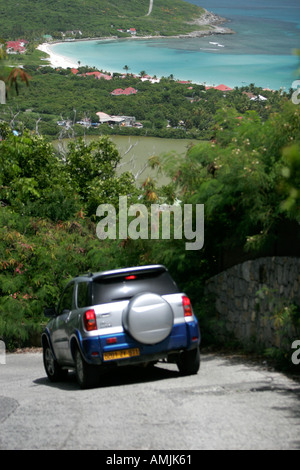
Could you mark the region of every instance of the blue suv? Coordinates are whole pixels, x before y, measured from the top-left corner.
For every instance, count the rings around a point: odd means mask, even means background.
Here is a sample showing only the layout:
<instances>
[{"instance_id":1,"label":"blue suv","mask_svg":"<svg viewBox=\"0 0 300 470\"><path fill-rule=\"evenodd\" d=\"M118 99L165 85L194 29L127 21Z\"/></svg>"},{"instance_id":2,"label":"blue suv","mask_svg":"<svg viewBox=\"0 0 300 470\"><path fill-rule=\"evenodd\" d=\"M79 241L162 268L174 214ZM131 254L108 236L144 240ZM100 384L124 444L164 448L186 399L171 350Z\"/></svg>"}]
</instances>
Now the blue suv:
<instances>
[{"instance_id":1,"label":"blue suv","mask_svg":"<svg viewBox=\"0 0 300 470\"><path fill-rule=\"evenodd\" d=\"M50 319L42 335L43 357L45 371L51 381L58 381L65 377L69 369L75 369L77 380L81 388L93 387L99 382L100 368L145 363L154 363L162 359L168 362L176 362L181 374L197 374L200 364L200 330L189 298L181 292L165 267L161 265L150 265L88 274L76 277L68 283L63 292L57 307L47 308L44 313Z\"/></svg>"}]
</instances>

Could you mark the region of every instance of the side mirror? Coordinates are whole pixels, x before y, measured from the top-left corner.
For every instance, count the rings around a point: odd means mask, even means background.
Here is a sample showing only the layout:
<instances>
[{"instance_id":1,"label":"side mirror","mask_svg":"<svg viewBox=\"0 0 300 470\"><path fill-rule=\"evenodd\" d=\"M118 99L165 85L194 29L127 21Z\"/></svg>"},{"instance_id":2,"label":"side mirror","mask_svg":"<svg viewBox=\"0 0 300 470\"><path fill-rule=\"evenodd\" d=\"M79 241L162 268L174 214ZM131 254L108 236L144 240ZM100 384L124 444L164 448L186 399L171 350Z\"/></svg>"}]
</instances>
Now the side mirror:
<instances>
[{"instance_id":1,"label":"side mirror","mask_svg":"<svg viewBox=\"0 0 300 470\"><path fill-rule=\"evenodd\" d=\"M45 317L55 317L56 315L56 308L54 307L48 307L44 309L44 313Z\"/></svg>"}]
</instances>

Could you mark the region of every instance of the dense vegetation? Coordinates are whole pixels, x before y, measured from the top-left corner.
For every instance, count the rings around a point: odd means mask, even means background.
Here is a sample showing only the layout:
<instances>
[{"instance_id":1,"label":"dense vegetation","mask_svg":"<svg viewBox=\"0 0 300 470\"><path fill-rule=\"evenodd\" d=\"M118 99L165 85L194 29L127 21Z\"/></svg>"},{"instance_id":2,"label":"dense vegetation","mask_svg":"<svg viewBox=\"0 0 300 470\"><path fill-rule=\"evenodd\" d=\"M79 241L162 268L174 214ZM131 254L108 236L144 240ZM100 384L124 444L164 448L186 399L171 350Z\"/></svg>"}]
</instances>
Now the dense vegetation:
<instances>
[{"instance_id":1,"label":"dense vegetation","mask_svg":"<svg viewBox=\"0 0 300 470\"><path fill-rule=\"evenodd\" d=\"M174 188L171 194L177 194L182 203L205 204L205 245L199 254L183 252L183 246L166 244L160 257L178 277L183 279L187 291L194 301L202 327L203 334L206 339L213 337L215 325L220 321L212 308L212 299L203 297L203 286L209 277L245 260L263 256L300 256L299 240L300 232L300 109L290 101L283 104L279 112L272 114L264 123L256 112L247 113L240 121L232 109L220 109L216 116L216 130L215 141L204 149L197 145L190 149L185 158L177 159L177 165L171 157L166 157L159 163L174 180ZM269 303L270 313L280 337L284 338L286 349L270 348L267 353L286 367L290 367L290 346L300 333L300 308L298 299L281 298L274 285L275 298Z\"/></svg>"},{"instance_id":2,"label":"dense vegetation","mask_svg":"<svg viewBox=\"0 0 300 470\"><path fill-rule=\"evenodd\" d=\"M57 138L64 130L56 124L63 119L73 122L88 118L97 123L99 119L96 113L100 111L113 115L133 116L144 125L142 129L124 129L117 126L113 130L107 126L89 130L94 135L113 133L132 133L151 136L210 139L214 133L215 122L214 118L216 111L224 106L230 105L241 115L249 111L256 111L264 121L273 112L278 110L282 97L280 92L263 91L253 86L233 90L227 94L213 89L205 90L204 85L182 84L169 77L163 79L158 83L143 82L129 74L123 79L117 73L112 80L96 79L92 76L83 75L90 69L80 66L78 75L73 75L70 69L64 70L55 70L50 67L42 67L38 68L26 66L24 70L30 75L30 87L20 86L19 96L11 96L6 106L1 107L0 117L19 129L23 126L33 130L37 128L41 134ZM111 96L113 89L132 87L138 91L136 95L124 96ZM256 96L263 94L268 101L251 100L246 91L251 92ZM81 136L85 132L82 127L76 126L76 134Z\"/></svg>"},{"instance_id":3,"label":"dense vegetation","mask_svg":"<svg viewBox=\"0 0 300 470\"><path fill-rule=\"evenodd\" d=\"M126 173L116 178L115 170L120 158L115 146L106 138L87 144L82 141L70 144L69 150L63 159L45 139L25 131L22 136L16 137L6 125L2 125L2 141L0 145L0 174L1 200L0 217L1 221L0 270L0 331L9 345L11 340L21 343L29 335L28 324L31 331L40 328L43 305L55 302L61 288L67 278L77 272L108 267L116 262L117 246L112 250L110 244L107 254L105 244L97 239L94 224L96 209L101 202L106 202L108 197L112 203L118 202L118 196L131 194L134 201L136 192L132 176Z\"/></svg>"},{"instance_id":4,"label":"dense vegetation","mask_svg":"<svg viewBox=\"0 0 300 470\"><path fill-rule=\"evenodd\" d=\"M76 31L78 37L95 37L119 35L118 29L136 28L139 35L154 34L167 35L190 32L196 27L187 25L187 21L200 17L203 11L201 8L181 0L155 0L151 16L146 16L149 8L149 0L62 0L50 0L46 2L42 0L20 0L16 3L11 0L0 0L0 12L1 34L4 39L36 39L41 37L45 34L50 34L54 37L61 38L61 32Z\"/></svg>"},{"instance_id":5,"label":"dense vegetation","mask_svg":"<svg viewBox=\"0 0 300 470\"><path fill-rule=\"evenodd\" d=\"M247 258L263 254L299 254L300 119L300 109L290 101L283 100L280 111L271 114L264 122L256 111L247 112L241 121L235 109L229 107L219 110L215 117L215 133L213 142L192 146L184 158L174 155L152 160L152 165L158 166L173 179L167 187L157 188L155 181L147 180L142 188L136 188L131 175L127 173L117 179L115 171L119 161L118 151L106 136L88 145L81 140L70 144L67 154L61 157L43 137L27 131L15 137L7 124L2 124L0 151L0 183L1 187L0 230L1 241L0 252L0 331L8 345L25 344L29 334L41 328L43 323L43 306L54 303L66 280L80 272L98 270L136 264L155 263L166 264L183 289L191 296L205 331L207 318L202 297L205 280L213 274L232 264ZM148 205L156 201L172 203L176 197L184 203L205 203L205 247L199 252L185 251L185 240L99 240L96 235L96 206L106 200L117 205L118 195L127 195L129 204L138 201ZM293 321L299 322L298 310L293 309Z\"/></svg>"}]
</instances>

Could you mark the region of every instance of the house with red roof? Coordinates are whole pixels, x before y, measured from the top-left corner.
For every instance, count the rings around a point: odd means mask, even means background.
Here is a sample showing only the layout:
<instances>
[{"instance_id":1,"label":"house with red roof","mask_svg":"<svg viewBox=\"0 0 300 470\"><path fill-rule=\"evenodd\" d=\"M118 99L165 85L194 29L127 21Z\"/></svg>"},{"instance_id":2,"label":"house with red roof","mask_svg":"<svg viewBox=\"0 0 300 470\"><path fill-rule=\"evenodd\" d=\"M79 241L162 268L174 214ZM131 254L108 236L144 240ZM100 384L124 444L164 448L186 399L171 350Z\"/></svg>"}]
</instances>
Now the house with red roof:
<instances>
[{"instance_id":1,"label":"house with red roof","mask_svg":"<svg viewBox=\"0 0 300 470\"><path fill-rule=\"evenodd\" d=\"M120 88L116 89L111 92L111 95L116 96L122 95L124 90Z\"/></svg>"},{"instance_id":2,"label":"house with red roof","mask_svg":"<svg viewBox=\"0 0 300 470\"><path fill-rule=\"evenodd\" d=\"M135 28L131 28L127 30L127 33L130 33L132 35L136 35L137 33Z\"/></svg>"},{"instance_id":3,"label":"house with red roof","mask_svg":"<svg viewBox=\"0 0 300 470\"><path fill-rule=\"evenodd\" d=\"M98 77L100 73L101 72L96 71L94 72L88 72L84 75L89 76L94 76L95 78L99 78Z\"/></svg>"},{"instance_id":4,"label":"house with red roof","mask_svg":"<svg viewBox=\"0 0 300 470\"><path fill-rule=\"evenodd\" d=\"M102 78L106 80L111 80L112 78L112 76L98 71L94 71L96 72L89 72L85 74L88 76L93 76L97 79L102 79Z\"/></svg>"},{"instance_id":5,"label":"house with red roof","mask_svg":"<svg viewBox=\"0 0 300 470\"><path fill-rule=\"evenodd\" d=\"M129 87L125 89L124 90L120 88L116 89L111 92L111 95L115 96L126 95L132 95L137 93L137 90L132 87Z\"/></svg>"},{"instance_id":6,"label":"house with red roof","mask_svg":"<svg viewBox=\"0 0 300 470\"><path fill-rule=\"evenodd\" d=\"M88 72L81 75L82 76L93 76L97 79L101 79L102 78L106 80L111 80L112 78L112 76L108 74L103 73L98 71L93 71L95 72ZM79 70L75 68L72 68L71 70L72 74L76 75L77 74L79 73Z\"/></svg>"},{"instance_id":7,"label":"house with red roof","mask_svg":"<svg viewBox=\"0 0 300 470\"><path fill-rule=\"evenodd\" d=\"M123 91L124 96L125 95L129 95L136 94L137 92L137 90L132 87L129 87L127 88Z\"/></svg>"},{"instance_id":8,"label":"house with red roof","mask_svg":"<svg viewBox=\"0 0 300 470\"><path fill-rule=\"evenodd\" d=\"M212 88L217 90L225 92L228 91L232 91L232 88L229 87L223 84L221 84L217 86L206 86L205 89L207 90Z\"/></svg>"},{"instance_id":9,"label":"house with red roof","mask_svg":"<svg viewBox=\"0 0 300 470\"><path fill-rule=\"evenodd\" d=\"M222 84L220 85L219 85L215 87L214 88L221 91L232 91L232 88L229 87L223 84Z\"/></svg>"},{"instance_id":10,"label":"house with red roof","mask_svg":"<svg viewBox=\"0 0 300 470\"><path fill-rule=\"evenodd\" d=\"M112 78L112 76L108 74L100 73L100 76L99 74L98 79L102 79L100 78L107 80L111 80Z\"/></svg>"},{"instance_id":11,"label":"house with red roof","mask_svg":"<svg viewBox=\"0 0 300 470\"><path fill-rule=\"evenodd\" d=\"M25 53L26 51L26 47L28 43L28 41L26 40L20 40L16 41L9 41L6 43L7 47L7 52L8 54Z\"/></svg>"}]
</instances>

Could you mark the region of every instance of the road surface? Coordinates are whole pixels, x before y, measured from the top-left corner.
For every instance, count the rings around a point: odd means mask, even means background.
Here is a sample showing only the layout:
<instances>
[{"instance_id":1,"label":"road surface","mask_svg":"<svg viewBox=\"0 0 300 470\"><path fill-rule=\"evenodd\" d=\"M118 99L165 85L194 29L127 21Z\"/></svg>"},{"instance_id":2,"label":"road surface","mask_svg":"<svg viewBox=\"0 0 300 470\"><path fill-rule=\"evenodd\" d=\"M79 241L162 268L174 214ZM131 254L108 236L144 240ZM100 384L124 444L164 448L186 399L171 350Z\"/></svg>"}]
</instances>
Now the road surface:
<instances>
[{"instance_id":1,"label":"road surface","mask_svg":"<svg viewBox=\"0 0 300 470\"><path fill-rule=\"evenodd\" d=\"M89 390L79 390L72 372L65 382L53 385L49 382L44 373L41 353L32 352L24 354L7 354L5 364L0 364L0 449L80 449L109 450L184 450L188 451L206 449L300 449L300 384L277 372L236 359L211 354L203 355L199 373L195 376L181 377L175 365L160 364L152 369L136 368L121 368L104 376L99 387Z\"/></svg>"},{"instance_id":2,"label":"road surface","mask_svg":"<svg viewBox=\"0 0 300 470\"><path fill-rule=\"evenodd\" d=\"M153 5L153 0L150 0L148 13L147 14L146 16L148 16L152 13Z\"/></svg>"}]
</instances>

